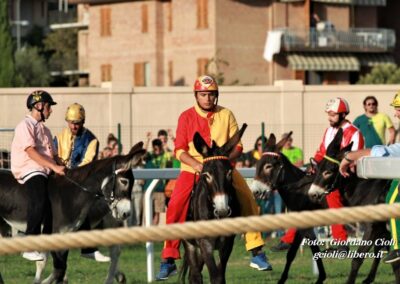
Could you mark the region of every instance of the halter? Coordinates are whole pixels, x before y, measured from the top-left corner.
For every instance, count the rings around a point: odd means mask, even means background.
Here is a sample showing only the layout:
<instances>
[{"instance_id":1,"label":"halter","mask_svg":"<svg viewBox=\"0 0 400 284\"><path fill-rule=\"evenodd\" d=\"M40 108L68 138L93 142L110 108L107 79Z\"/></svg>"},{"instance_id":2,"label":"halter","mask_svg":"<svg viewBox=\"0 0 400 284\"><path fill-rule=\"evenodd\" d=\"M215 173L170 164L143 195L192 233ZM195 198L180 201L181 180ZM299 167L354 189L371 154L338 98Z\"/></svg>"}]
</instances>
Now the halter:
<instances>
[{"instance_id":1,"label":"halter","mask_svg":"<svg viewBox=\"0 0 400 284\"><path fill-rule=\"evenodd\" d=\"M327 194L328 194L335 190L337 186L339 177L341 176L339 170L336 174L335 178L333 182L330 186L327 187ZM325 154L323 158L335 164L340 165L340 161L326 155Z\"/></svg>"},{"instance_id":2,"label":"halter","mask_svg":"<svg viewBox=\"0 0 400 284\"><path fill-rule=\"evenodd\" d=\"M271 181L271 186L276 189L278 187L277 184L279 182L280 178L280 176L282 172L284 166L282 163L277 170L277 175L276 173L275 180L273 181ZM275 152L267 151L262 153L262 156L270 156L278 158L281 158L280 154Z\"/></svg>"},{"instance_id":3,"label":"halter","mask_svg":"<svg viewBox=\"0 0 400 284\"><path fill-rule=\"evenodd\" d=\"M203 159L203 161L204 163L215 160L228 160L230 159L226 156L211 156L213 157L208 157Z\"/></svg>"}]
</instances>

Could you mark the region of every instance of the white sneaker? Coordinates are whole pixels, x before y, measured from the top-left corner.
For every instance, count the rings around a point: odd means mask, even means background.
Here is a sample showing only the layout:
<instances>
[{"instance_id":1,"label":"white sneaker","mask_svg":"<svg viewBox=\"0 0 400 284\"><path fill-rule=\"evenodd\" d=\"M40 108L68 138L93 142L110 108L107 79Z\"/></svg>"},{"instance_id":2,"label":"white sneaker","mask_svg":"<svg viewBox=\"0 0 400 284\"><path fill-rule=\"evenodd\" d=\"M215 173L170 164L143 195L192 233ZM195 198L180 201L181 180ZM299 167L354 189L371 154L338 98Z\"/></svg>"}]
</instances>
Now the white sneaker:
<instances>
[{"instance_id":1,"label":"white sneaker","mask_svg":"<svg viewBox=\"0 0 400 284\"><path fill-rule=\"evenodd\" d=\"M31 252L24 252L22 255L22 257L28 260L33 261L43 261L46 257L44 253L36 252L38 251L33 251Z\"/></svg>"},{"instance_id":2,"label":"white sneaker","mask_svg":"<svg viewBox=\"0 0 400 284\"><path fill-rule=\"evenodd\" d=\"M97 250L98 251L92 252L94 253L89 253L81 254L81 256L87 258L92 259L98 262L110 262L110 257L106 256L104 256L101 252Z\"/></svg>"}]
</instances>

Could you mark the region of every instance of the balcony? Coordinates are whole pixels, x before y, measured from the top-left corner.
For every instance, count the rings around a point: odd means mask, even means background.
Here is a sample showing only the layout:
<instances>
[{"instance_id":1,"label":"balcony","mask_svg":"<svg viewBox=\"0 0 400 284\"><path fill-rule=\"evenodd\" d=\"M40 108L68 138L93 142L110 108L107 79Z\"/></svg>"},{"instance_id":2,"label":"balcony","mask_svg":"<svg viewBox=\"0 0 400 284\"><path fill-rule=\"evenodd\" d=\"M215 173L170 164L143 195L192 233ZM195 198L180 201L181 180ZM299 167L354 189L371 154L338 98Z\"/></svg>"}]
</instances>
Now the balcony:
<instances>
[{"instance_id":1,"label":"balcony","mask_svg":"<svg viewBox=\"0 0 400 284\"><path fill-rule=\"evenodd\" d=\"M367 28L352 28L345 30L325 29L323 30L312 28L309 30L302 30L282 29L282 49L288 52L301 51L314 51L357 52L373 52L377 53L382 52L388 52L394 49L396 41L395 31L389 29Z\"/></svg>"},{"instance_id":2,"label":"balcony","mask_svg":"<svg viewBox=\"0 0 400 284\"><path fill-rule=\"evenodd\" d=\"M69 11L68 12L60 11L49 11L48 17L48 21L51 29L70 28L87 28L89 24L89 14L88 12L84 12L80 14L79 19L78 17L78 13L77 9L69 9Z\"/></svg>"}]
</instances>

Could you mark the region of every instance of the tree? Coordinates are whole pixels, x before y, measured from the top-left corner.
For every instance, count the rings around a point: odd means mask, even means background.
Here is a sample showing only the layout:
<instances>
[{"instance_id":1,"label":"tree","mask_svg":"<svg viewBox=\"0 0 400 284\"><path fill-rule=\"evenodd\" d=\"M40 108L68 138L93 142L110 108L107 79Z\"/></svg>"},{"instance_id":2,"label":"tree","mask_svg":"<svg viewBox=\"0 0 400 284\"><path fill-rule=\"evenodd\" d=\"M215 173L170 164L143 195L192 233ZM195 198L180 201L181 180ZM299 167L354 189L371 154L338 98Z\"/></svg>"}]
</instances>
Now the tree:
<instances>
[{"instance_id":1,"label":"tree","mask_svg":"<svg viewBox=\"0 0 400 284\"><path fill-rule=\"evenodd\" d=\"M10 30L8 12L7 14L8 8L8 0L0 0L0 87L11 87L13 82L14 72L13 44Z\"/></svg>"},{"instance_id":2,"label":"tree","mask_svg":"<svg viewBox=\"0 0 400 284\"><path fill-rule=\"evenodd\" d=\"M50 71L54 71L63 72L69 70L78 70L77 33L77 29L59 29L61 30L56 30L48 34L44 41L45 50L51 53L49 60L49 65ZM77 84L79 77L76 75L70 75L67 82L68 86L72 86Z\"/></svg>"},{"instance_id":3,"label":"tree","mask_svg":"<svg viewBox=\"0 0 400 284\"><path fill-rule=\"evenodd\" d=\"M15 77L15 81L14 85L20 87L40 86L44 87L49 85L51 78L47 66L46 62L44 57L39 54L39 49L36 47L25 46L19 50L15 53L15 68L16 72Z\"/></svg>"},{"instance_id":4,"label":"tree","mask_svg":"<svg viewBox=\"0 0 400 284\"><path fill-rule=\"evenodd\" d=\"M374 67L368 75L362 76L361 77L357 83L358 84L399 84L400 82L400 69L397 65L393 64L381 64Z\"/></svg>"}]
</instances>

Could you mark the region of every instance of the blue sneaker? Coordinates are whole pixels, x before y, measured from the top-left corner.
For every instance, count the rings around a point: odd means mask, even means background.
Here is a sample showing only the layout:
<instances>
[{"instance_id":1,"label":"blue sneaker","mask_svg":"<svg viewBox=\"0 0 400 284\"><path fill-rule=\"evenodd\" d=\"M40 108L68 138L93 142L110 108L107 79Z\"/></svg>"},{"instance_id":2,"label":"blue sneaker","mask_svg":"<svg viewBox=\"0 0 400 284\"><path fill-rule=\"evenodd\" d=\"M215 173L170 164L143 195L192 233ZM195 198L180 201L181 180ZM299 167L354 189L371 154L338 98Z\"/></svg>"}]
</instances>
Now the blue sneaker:
<instances>
[{"instance_id":1,"label":"blue sneaker","mask_svg":"<svg viewBox=\"0 0 400 284\"><path fill-rule=\"evenodd\" d=\"M255 256L254 256L251 258L250 267L257 269L260 271L268 271L272 270L272 268L271 264L268 263L268 260L264 252L259 254L258 254Z\"/></svg>"},{"instance_id":2,"label":"blue sneaker","mask_svg":"<svg viewBox=\"0 0 400 284\"><path fill-rule=\"evenodd\" d=\"M177 268L175 264L176 263L171 263L161 262L160 269L160 270L157 276L156 275L156 280L159 281L167 280L169 276L171 276L177 274Z\"/></svg>"}]
</instances>

